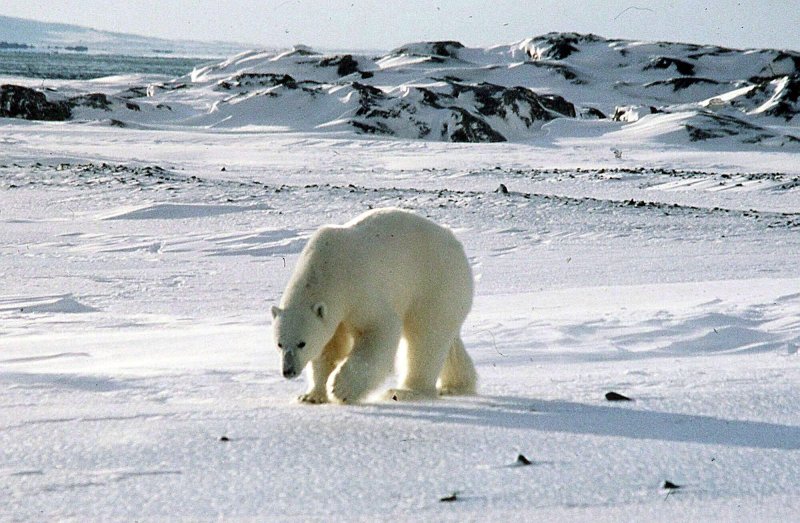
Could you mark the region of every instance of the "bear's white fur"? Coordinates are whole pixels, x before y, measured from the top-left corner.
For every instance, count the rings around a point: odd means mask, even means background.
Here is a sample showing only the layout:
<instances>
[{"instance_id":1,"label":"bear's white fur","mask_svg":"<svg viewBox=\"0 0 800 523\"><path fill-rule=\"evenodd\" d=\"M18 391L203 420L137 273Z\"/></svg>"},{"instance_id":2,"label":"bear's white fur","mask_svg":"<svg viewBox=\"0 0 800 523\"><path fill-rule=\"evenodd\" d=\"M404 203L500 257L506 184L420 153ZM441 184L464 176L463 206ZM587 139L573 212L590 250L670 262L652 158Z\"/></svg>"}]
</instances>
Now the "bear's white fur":
<instances>
[{"instance_id":1,"label":"bear's white fur","mask_svg":"<svg viewBox=\"0 0 800 523\"><path fill-rule=\"evenodd\" d=\"M451 231L411 212L393 208L371 210L343 225L328 225L317 230L306 245L278 306L272 308L274 340L282 356L283 375L288 378L298 376L309 362L309 389L299 400L311 403L337 402L353 404L364 399L392 373L399 342L403 337L407 344L407 360L399 388L390 390L386 397L398 400L434 397L438 394L470 394L475 392L477 376L472 362L461 341L460 330L472 304L473 282L471 270L462 246Z\"/></svg>"}]
</instances>

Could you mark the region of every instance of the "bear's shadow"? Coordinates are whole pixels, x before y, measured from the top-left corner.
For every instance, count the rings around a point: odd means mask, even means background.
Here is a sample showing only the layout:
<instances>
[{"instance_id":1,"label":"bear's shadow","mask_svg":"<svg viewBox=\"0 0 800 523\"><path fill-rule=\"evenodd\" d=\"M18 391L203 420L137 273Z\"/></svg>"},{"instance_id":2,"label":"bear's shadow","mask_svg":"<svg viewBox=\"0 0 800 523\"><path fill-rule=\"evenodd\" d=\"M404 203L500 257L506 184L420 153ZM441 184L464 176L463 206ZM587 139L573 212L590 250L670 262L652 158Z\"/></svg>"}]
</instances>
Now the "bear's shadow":
<instances>
[{"instance_id":1,"label":"bear's shadow","mask_svg":"<svg viewBox=\"0 0 800 523\"><path fill-rule=\"evenodd\" d=\"M555 400L538 400L530 398L502 396L477 396L469 398L445 398L435 402L374 404L372 408L361 411L362 415L415 420L426 422L530 430L545 432L608 436L671 442L680 442L766 449L800 450L800 427L764 422L717 418L712 416L663 412L647 410L634 404L597 405Z\"/></svg>"}]
</instances>

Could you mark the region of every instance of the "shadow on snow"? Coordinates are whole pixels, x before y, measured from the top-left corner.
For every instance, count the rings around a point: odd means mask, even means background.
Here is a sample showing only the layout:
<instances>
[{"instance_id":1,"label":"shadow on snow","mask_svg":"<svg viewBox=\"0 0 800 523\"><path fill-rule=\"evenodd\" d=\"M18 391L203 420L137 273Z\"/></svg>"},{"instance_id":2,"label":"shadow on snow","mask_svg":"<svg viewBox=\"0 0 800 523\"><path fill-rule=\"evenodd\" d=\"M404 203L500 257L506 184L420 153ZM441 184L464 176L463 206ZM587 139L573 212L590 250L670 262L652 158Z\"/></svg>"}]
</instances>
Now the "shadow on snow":
<instances>
[{"instance_id":1,"label":"shadow on snow","mask_svg":"<svg viewBox=\"0 0 800 523\"><path fill-rule=\"evenodd\" d=\"M765 422L725 419L702 415L682 414L642 410L620 406L604 406L562 401L546 401L517 397L486 396L459 403L381 404L363 415L382 417L509 429L619 437L648 440L769 449L800 450L800 427Z\"/></svg>"}]
</instances>

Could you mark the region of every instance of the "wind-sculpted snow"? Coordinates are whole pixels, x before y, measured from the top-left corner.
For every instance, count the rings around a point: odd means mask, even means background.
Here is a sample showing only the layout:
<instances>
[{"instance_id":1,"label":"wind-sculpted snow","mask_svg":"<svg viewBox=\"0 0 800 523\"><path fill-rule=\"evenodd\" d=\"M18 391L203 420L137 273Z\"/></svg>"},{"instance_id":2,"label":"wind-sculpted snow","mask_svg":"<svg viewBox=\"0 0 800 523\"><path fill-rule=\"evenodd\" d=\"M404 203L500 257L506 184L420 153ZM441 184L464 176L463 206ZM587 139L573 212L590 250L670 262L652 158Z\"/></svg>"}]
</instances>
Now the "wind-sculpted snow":
<instances>
[{"instance_id":1,"label":"wind-sculpted snow","mask_svg":"<svg viewBox=\"0 0 800 523\"><path fill-rule=\"evenodd\" d=\"M21 92L20 87L3 86L1 115L22 118L102 121L119 126L195 126L231 129L259 127L274 130L364 134L439 141L468 142L533 141L583 133L598 119L611 119L619 128L658 127L662 132L650 135L653 140L697 145L700 141L718 149L757 145L798 147L800 52L772 50L740 50L688 44L618 40L572 33L551 33L512 44L485 48L469 48L456 41L410 43L378 56L321 53L302 45L282 52L248 51L216 64L205 66L174 80L143 85L122 85L106 93L80 92ZM34 98L63 110L57 118L40 111L7 110ZM548 126L553 119L568 119L569 125Z\"/></svg>"},{"instance_id":2,"label":"wind-sculpted snow","mask_svg":"<svg viewBox=\"0 0 800 523\"><path fill-rule=\"evenodd\" d=\"M180 204L165 203L148 205L113 213L102 218L108 220L136 220L159 219L183 219L197 217L213 216L223 214L251 211L268 209L268 207L261 205L244 206L224 205Z\"/></svg>"},{"instance_id":3,"label":"wind-sculpted snow","mask_svg":"<svg viewBox=\"0 0 800 523\"><path fill-rule=\"evenodd\" d=\"M47 296L31 298L23 298L19 297L11 298L0 298L0 314L5 313L17 313L21 314L42 313L58 313L71 314L93 312L98 310L77 301L72 295Z\"/></svg>"}]
</instances>

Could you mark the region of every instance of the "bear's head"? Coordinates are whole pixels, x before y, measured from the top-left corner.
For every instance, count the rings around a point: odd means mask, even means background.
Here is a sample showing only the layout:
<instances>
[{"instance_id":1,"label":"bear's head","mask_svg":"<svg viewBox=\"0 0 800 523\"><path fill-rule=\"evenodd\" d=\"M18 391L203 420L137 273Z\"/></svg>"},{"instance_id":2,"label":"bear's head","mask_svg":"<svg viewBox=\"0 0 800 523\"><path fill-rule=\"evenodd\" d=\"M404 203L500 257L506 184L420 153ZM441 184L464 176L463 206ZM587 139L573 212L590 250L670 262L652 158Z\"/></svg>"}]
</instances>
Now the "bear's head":
<instances>
[{"instance_id":1,"label":"bear's head","mask_svg":"<svg viewBox=\"0 0 800 523\"><path fill-rule=\"evenodd\" d=\"M276 306L272 307L274 341L282 356L282 373L285 378L290 379L298 376L309 362L319 356L335 331L335 326L331 327L328 316L327 306L323 303L317 303L312 306L305 306L280 308Z\"/></svg>"}]
</instances>

